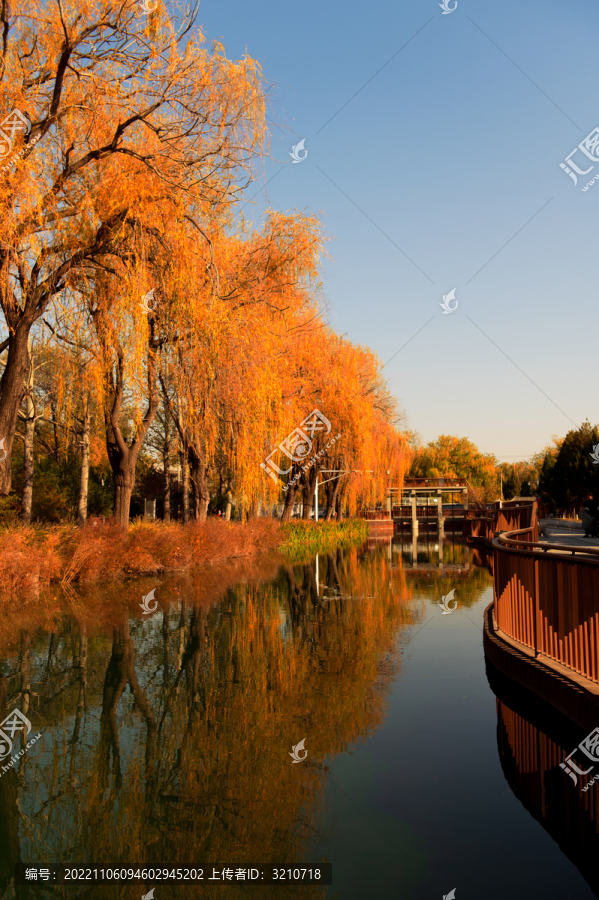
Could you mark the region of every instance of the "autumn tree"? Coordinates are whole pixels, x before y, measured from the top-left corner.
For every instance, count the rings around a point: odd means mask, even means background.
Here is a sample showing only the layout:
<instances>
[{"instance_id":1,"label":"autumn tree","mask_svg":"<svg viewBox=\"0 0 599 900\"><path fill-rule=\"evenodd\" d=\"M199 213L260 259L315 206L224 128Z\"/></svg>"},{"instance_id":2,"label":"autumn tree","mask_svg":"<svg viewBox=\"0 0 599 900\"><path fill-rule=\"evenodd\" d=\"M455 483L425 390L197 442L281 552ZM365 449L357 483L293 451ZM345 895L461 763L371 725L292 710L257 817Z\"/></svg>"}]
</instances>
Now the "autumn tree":
<instances>
[{"instance_id":1,"label":"autumn tree","mask_svg":"<svg viewBox=\"0 0 599 900\"><path fill-rule=\"evenodd\" d=\"M497 499L499 478L495 470L496 460L492 454L484 454L467 438L445 435L441 435L438 439L417 450L413 458L410 470L410 477L438 478L443 477L458 477L467 480L473 488L481 488L486 501Z\"/></svg>"},{"instance_id":2,"label":"autumn tree","mask_svg":"<svg viewBox=\"0 0 599 900\"><path fill-rule=\"evenodd\" d=\"M223 229L202 230L191 248L178 259L179 277L187 286L188 301L180 306L164 374L165 395L169 396L168 385L174 386L176 398L170 401L170 410L187 455L194 498L194 513L199 520L205 519L210 498L209 481L219 463L241 501L242 508L248 510L264 490L260 464L264 458L263 446L274 422L291 420L283 395L285 361L292 342L289 334L304 330L315 315L312 281L316 278L321 242L317 220L313 216L270 214L261 229L247 233L226 234Z\"/></svg>"},{"instance_id":3,"label":"autumn tree","mask_svg":"<svg viewBox=\"0 0 599 900\"><path fill-rule=\"evenodd\" d=\"M15 153L0 171L0 220L2 227L0 301L7 335L0 347L8 352L0 384L0 434L5 442L6 456L0 463L0 494L8 494L11 483L11 456L18 410L25 392L28 361L27 344L32 327L87 266L110 267L127 253L128 226L136 221L139 204L186 195L217 207L230 204L244 184L253 155L261 150L264 132L264 99L259 68L251 58L231 63L218 43L207 51L196 23L197 7L193 7L179 19L170 19L163 5L149 17L140 16L136 3L120 4L110 0L67 7L57 1L18 3L10 9L3 3L3 40L0 62L3 107L7 113L16 109L32 127L13 133Z\"/></svg>"},{"instance_id":4,"label":"autumn tree","mask_svg":"<svg viewBox=\"0 0 599 900\"><path fill-rule=\"evenodd\" d=\"M300 449L305 442L301 435L309 432L311 446L306 446L305 460L301 452L290 460L288 440L283 434L278 439L279 454L272 460L287 479L267 486L273 498L281 489L284 497L283 521L288 520L298 493L303 492L303 518L309 518L312 510L317 476L330 485L327 492L327 518L341 509L341 497L351 511L383 500L391 483L400 485L407 465L407 444L399 428L401 418L382 374L382 365L373 353L340 337L321 321L311 333L297 336L294 340L286 389L296 428L292 440ZM330 427L313 429L310 419L302 429L301 424L315 409L330 422Z\"/></svg>"}]
</instances>

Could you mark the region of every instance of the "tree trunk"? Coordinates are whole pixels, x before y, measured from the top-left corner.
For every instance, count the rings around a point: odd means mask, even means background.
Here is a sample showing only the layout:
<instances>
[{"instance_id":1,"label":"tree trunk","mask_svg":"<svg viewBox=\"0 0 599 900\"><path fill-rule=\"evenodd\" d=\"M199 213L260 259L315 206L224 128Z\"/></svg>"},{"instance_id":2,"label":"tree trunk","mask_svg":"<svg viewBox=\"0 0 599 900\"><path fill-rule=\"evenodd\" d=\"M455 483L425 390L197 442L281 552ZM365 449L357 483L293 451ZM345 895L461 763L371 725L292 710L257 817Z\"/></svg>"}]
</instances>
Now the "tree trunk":
<instances>
[{"instance_id":1,"label":"tree trunk","mask_svg":"<svg viewBox=\"0 0 599 900\"><path fill-rule=\"evenodd\" d=\"M170 419L167 409L164 417L165 439L163 446L164 493L163 496L163 519L166 523L171 521L171 487L170 460L171 442L169 425Z\"/></svg>"},{"instance_id":2,"label":"tree trunk","mask_svg":"<svg viewBox=\"0 0 599 900\"><path fill-rule=\"evenodd\" d=\"M24 464L23 487L21 510L19 517L25 524L30 524L31 520L33 486L34 474L34 440L36 420L35 406L33 398L34 374L31 340L28 340L28 367L26 383L25 405L26 409L24 416L25 427L24 440Z\"/></svg>"},{"instance_id":3,"label":"tree trunk","mask_svg":"<svg viewBox=\"0 0 599 900\"><path fill-rule=\"evenodd\" d=\"M35 416L29 396L27 399L27 417L25 421L24 452L24 470L23 491L21 507L21 511L19 516L20 520L29 525L31 520L33 485L34 475L34 448Z\"/></svg>"},{"instance_id":4,"label":"tree trunk","mask_svg":"<svg viewBox=\"0 0 599 900\"><path fill-rule=\"evenodd\" d=\"M192 473L190 471L190 475L192 494L192 501L193 517L194 521L199 521L199 517L200 497L195 480Z\"/></svg>"},{"instance_id":5,"label":"tree trunk","mask_svg":"<svg viewBox=\"0 0 599 900\"><path fill-rule=\"evenodd\" d=\"M343 515L343 504L344 502L343 491L340 491L337 497L335 506L336 508L336 520L341 522Z\"/></svg>"},{"instance_id":6,"label":"tree trunk","mask_svg":"<svg viewBox=\"0 0 599 900\"><path fill-rule=\"evenodd\" d=\"M81 465L80 488L78 507L78 523L81 528L87 520L88 508L89 472L90 464L90 420L89 397L85 396L81 448Z\"/></svg>"},{"instance_id":7,"label":"tree trunk","mask_svg":"<svg viewBox=\"0 0 599 900\"><path fill-rule=\"evenodd\" d=\"M51 406L54 437L54 454L57 464L60 465L61 461L61 453L58 429L58 421L59 415L58 410L58 406L55 400L51 400Z\"/></svg>"},{"instance_id":8,"label":"tree trunk","mask_svg":"<svg viewBox=\"0 0 599 900\"><path fill-rule=\"evenodd\" d=\"M105 409L106 443L108 457L113 473L115 483L114 518L126 532L129 524L130 501L135 482L136 463L144 440L157 412L159 401L156 385L156 377L154 353L154 327L152 319L147 357L148 408L131 444L127 444L120 427L120 416L122 407L124 387L124 353L119 343L113 348L116 355L116 365L111 364L106 372L107 402ZM109 352L104 348L105 358Z\"/></svg>"},{"instance_id":9,"label":"tree trunk","mask_svg":"<svg viewBox=\"0 0 599 900\"><path fill-rule=\"evenodd\" d=\"M300 485L297 483L288 490L285 496L284 506L280 521L283 523L289 522L290 520L297 495L300 489Z\"/></svg>"},{"instance_id":10,"label":"tree trunk","mask_svg":"<svg viewBox=\"0 0 599 900\"><path fill-rule=\"evenodd\" d=\"M25 385L28 369L28 338L31 325L23 319L18 324L14 332L9 334L8 356L6 366L0 380L0 496L8 495L11 489L11 472L12 452L19 409L26 389Z\"/></svg>"},{"instance_id":11,"label":"tree trunk","mask_svg":"<svg viewBox=\"0 0 599 900\"><path fill-rule=\"evenodd\" d=\"M164 475L165 485L163 499L163 519L166 523L171 521L171 478L169 470L169 456L167 452L163 457Z\"/></svg>"},{"instance_id":12,"label":"tree trunk","mask_svg":"<svg viewBox=\"0 0 599 900\"><path fill-rule=\"evenodd\" d=\"M229 522L231 518L232 502L232 494L231 485L229 484L227 489L226 498L225 520Z\"/></svg>"},{"instance_id":13,"label":"tree trunk","mask_svg":"<svg viewBox=\"0 0 599 900\"><path fill-rule=\"evenodd\" d=\"M194 499L194 516L196 520L202 522L206 521L208 508L210 500L210 495L208 485L208 467L192 445L189 448L189 462Z\"/></svg>"},{"instance_id":14,"label":"tree trunk","mask_svg":"<svg viewBox=\"0 0 599 900\"><path fill-rule=\"evenodd\" d=\"M315 489L318 472L318 469L315 465L309 472L306 479L306 483L303 490L303 509L302 520L310 520L315 500Z\"/></svg>"},{"instance_id":15,"label":"tree trunk","mask_svg":"<svg viewBox=\"0 0 599 900\"><path fill-rule=\"evenodd\" d=\"M26 410L24 418L25 423L24 446L24 465L23 488L21 511L19 517L25 524L30 524L31 520L33 486L34 476L34 440L36 420L35 407L33 399L34 371L30 339L28 345L28 366L25 401Z\"/></svg>"},{"instance_id":16,"label":"tree trunk","mask_svg":"<svg viewBox=\"0 0 599 900\"><path fill-rule=\"evenodd\" d=\"M327 485L327 507L325 517L325 521L332 521L335 507L341 484L341 477L336 477L335 481L330 482Z\"/></svg>"},{"instance_id":17,"label":"tree trunk","mask_svg":"<svg viewBox=\"0 0 599 900\"><path fill-rule=\"evenodd\" d=\"M115 485L114 512L114 518L126 531L128 528L131 496L135 485L135 471L138 453L130 450L118 461L118 466L112 466Z\"/></svg>"},{"instance_id":18,"label":"tree trunk","mask_svg":"<svg viewBox=\"0 0 599 900\"><path fill-rule=\"evenodd\" d=\"M182 481L183 503L183 523L189 523L189 470L187 460L187 453L185 448L181 451Z\"/></svg>"}]
</instances>

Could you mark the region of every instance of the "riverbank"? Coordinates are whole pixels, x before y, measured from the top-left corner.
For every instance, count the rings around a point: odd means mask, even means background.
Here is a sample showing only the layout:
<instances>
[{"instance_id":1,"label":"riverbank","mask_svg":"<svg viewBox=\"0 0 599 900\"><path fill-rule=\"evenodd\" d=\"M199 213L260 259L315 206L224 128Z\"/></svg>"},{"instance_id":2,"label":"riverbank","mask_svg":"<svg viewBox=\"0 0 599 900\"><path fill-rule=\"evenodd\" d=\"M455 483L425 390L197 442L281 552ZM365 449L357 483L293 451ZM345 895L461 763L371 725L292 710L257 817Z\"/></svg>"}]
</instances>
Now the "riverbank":
<instances>
[{"instance_id":1,"label":"riverbank","mask_svg":"<svg viewBox=\"0 0 599 900\"><path fill-rule=\"evenodd\" d=\"M89 583L105 579L120 579L172 572L180 572L233 559L246 559L270 552L278 552L294 562L318 552L325 552L367 540L368 525L360 520L349 520L338 523L291 522L283 525L270 519L257 519L245 524L208 519L205 523L189 523L135 522L126 535L109 523L101 527L86 526L83 530L73 525L51 526L16 526L0 531L0 592L11 595L53 583Z\"/></svg>"}]
</instances>

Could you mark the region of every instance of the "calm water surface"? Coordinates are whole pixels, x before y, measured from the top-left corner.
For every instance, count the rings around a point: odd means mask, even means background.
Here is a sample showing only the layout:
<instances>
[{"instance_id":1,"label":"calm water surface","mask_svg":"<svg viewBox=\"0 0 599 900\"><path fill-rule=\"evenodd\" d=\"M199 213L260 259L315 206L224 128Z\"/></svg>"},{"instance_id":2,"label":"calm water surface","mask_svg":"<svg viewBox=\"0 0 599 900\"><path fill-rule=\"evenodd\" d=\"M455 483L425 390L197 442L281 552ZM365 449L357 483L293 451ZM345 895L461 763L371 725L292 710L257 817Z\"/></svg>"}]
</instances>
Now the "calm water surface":
<instances>
[{"instance_id":1,"label":"calm water surface","mask_svg":"<svg viewBox=\"0 0 599 900\"><path fill-rule=\"evenodd\" d=\"M438 546L378 543L288 566L275 559L208 569L199 573L22 598L0 624L0 701L22 710L42 736L15 769L0 775L0 898L65 894L139 898L151 885L14 886L14 864L139 867L221 864L236 868L258 863L333 863L333 886L270 886L239 883L155 886L155 900L180 896L366 898L440 900L455 887L455 900L540 898L581 900L599 896L597 828L557 763L580 739L571 723L485 665L482 641L483 610L492 599L491 575L463 545L445 541L441 569ZM454 587L458 609L444 616L438 601ZM154 588L158 609L143 616L140 601ZM291 749L305 738L306 760L293 764Z\"/></svg>"}]
</instances>

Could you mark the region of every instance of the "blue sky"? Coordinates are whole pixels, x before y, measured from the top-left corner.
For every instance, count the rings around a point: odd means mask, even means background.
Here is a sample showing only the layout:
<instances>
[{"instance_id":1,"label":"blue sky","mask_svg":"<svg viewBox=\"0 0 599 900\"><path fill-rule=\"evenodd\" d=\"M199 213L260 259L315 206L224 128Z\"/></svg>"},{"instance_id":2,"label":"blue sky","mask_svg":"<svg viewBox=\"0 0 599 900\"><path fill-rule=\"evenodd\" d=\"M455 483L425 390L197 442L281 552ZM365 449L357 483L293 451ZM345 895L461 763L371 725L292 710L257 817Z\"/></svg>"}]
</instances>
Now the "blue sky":
<instances>
[{"instance_id":1,"label":"blue sky","mask_svg":"<svg viewBox=\"0 0 599 900\"><path fill-rule=\"evenodd\" d=\"M599 181L585 192L580 189L599 171L599 165L578 152L572 161L592 171L575 185L558 164L599 124L597 57L599 5L590 1L459 0L456 11L444 16L436 0L367 3L305 0L288 3L202 0L198 16L208 39L221 40L230 59L247 53L259 61L273 94L269 108L272 158L266 161L254 204L243 212L257 223L266 207L320 214L332 254L323 269L324 294L334 327L353 341L370 346L384 361L392 389L407 414L407 425L428 441L443 433L464 436L505 461L527 457L587 418L599 423L594 357L599 291L599 257L596 238L599 213ZM455 287L458 309L444 316L439 305L443 295ZM294 166L288 152L302 138L309 156Z\"/></svg>"}]
</instances>

